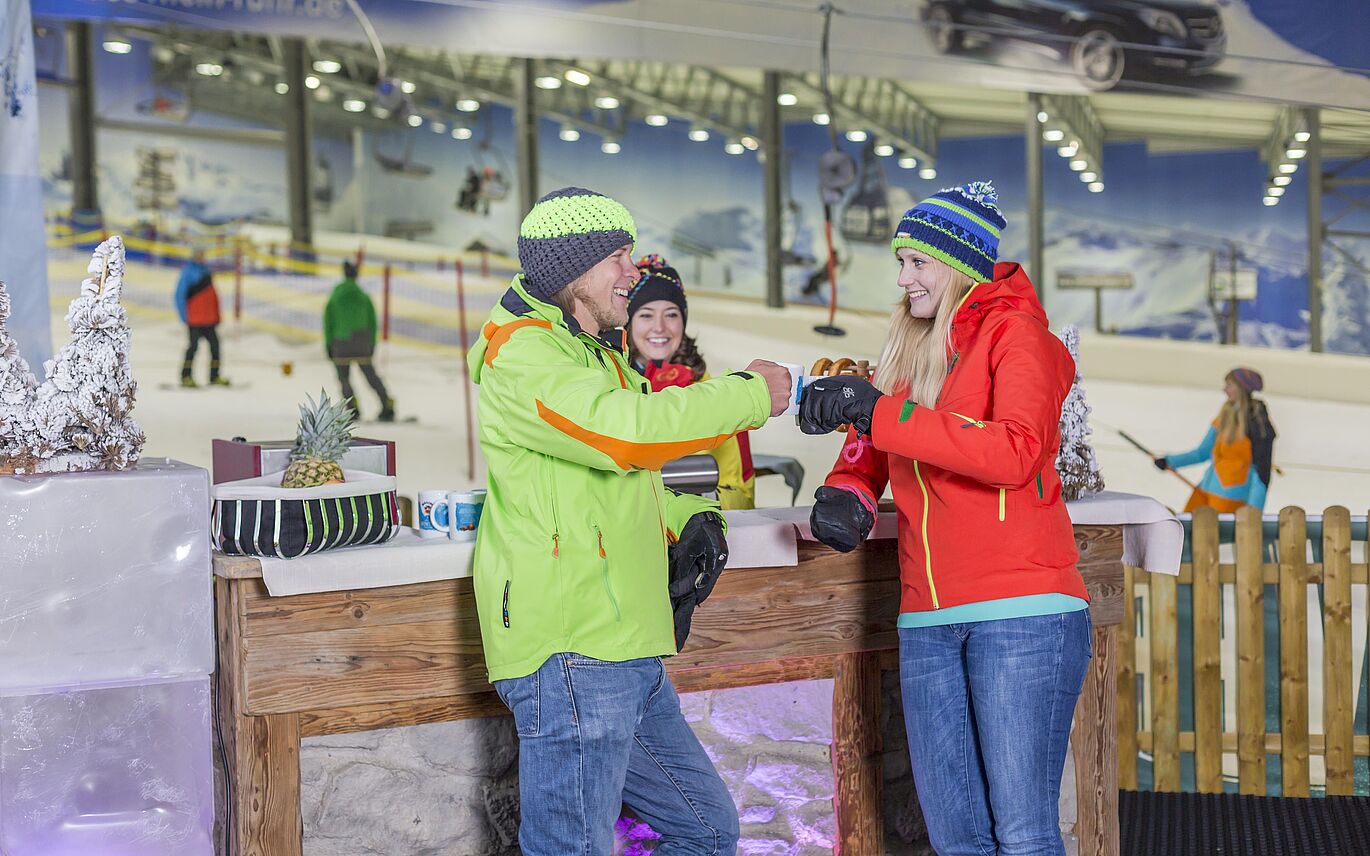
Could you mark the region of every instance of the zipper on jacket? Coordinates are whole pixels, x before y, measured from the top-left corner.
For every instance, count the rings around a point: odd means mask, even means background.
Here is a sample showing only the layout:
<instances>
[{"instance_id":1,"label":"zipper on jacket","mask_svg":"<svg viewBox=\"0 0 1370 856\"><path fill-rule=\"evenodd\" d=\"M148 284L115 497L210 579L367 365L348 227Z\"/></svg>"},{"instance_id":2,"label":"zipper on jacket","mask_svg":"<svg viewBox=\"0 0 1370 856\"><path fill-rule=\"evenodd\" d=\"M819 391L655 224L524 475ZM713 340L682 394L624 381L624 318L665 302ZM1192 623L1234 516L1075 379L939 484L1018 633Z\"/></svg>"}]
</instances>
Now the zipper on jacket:
<instances>
[{"instance_id":1,"label":"zipper on jacket","mask_svg":"<svg viewBox=\"0 0 1370 856\"><path fill-rule=\"evenodd\" d=\"M999 495L998 518L999 522L1005 522L1006 491L1003 487L999 491Z\"/></svg>"},{"instance_id":2,"label":"zipper on jacket","mask_svg":"<svg viewBox=\"0 0 1370 856\"><path fill-rule=\"evenodd\" d=\"M602 563L602 577L605 590L614 610L616 620L621 620L621 614L618 602L613 592L610 580L607 556L603 543L602 530L596 525L595 530L597 534L599 555Z\"/></svg>"},{"instance_id":3,"label":"zipper on jacket","mask_svg":"<svg viewBox=\"0 0 1370 856\"><path fill-rule=\"evenodd\" d=\"M976 419L951 411L947 411L953 415L966 421L966 423L960 427L976 427L982 429L986 429L986 424L984 421Z\"/></svg>"},{"instance_id":4,"label":"zipper on jacket","mask_svg":"<svg viewBox=\"0 0 1370 856\"><path fill-rule=\"evenodd\" d=\"M552 558L559 558L559 522L554 487L547 468L551 465L544 459L540 462L543 469L544 488L547 496L552 517Z\"/></svg>"},{"instance_id":5,"label":"zipper on jacket","mask_svg":"<svg viewBox=\"0 0 1370 856\"><path fill-rule=\"evenodd\" d=\"M924 551L926 575L928 580L933 609L939 609L940 607L932 572L932 566L927 528L928 524L929 504L929 498L926 486L920 474L919 461L913 460L913 470L923 496L923 506L921 522L921 535Z\"/></svg>"}]
</instances>

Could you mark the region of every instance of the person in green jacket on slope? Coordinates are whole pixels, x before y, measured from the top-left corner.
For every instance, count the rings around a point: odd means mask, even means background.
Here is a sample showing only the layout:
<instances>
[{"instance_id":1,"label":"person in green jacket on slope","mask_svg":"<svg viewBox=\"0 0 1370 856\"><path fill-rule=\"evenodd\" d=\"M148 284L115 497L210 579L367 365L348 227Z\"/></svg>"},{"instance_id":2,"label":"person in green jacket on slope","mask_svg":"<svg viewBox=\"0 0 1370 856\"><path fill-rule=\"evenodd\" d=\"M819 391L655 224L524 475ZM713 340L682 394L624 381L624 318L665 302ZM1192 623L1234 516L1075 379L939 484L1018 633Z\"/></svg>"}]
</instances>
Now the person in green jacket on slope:
<instances>
[{"instance_id":1,"label":"person in green jacket on slope","mask_svg":"<svg viewBox=\"0 0 1370 856\"><path fill-rule=\"evenodd\" d=\"M479 391L480 444L488 467L488 489L474 556L474 588L486 664L496 691L514 715L519 742L521 805L520 845L524 856L608 855L614 822L625 804L663 836L660 853L734 854L738 835L737 811L727 789L685 720L661 661L682 647L690 610L707 596L726 560L725 525L716 502L665 490L659 470L669 460L712 448L782 412L789 401L790 374L776 363L755 361L744 371L654 393L624 352L629 292L641 274L632 262L637 226L622 204L592 191L569 186L540 198L521 225L517 248L522 270L493 310L467 360Z\"/></svg>"},{"instance_id":2,"label":"person in green jacket on slope","mask_svg":"<svg viewBox=\"0 0 1370 856\"><path fill-rule=\"evenodd\" d=\"M334 365L341 385L343 398L349 400L354 411L359 411L350 379L351 365L357 364L368 383L380 399L382 408L377 421L393 422L395 418L394 401L389 396L383 382L376 371L373 362L378 327L374 304L356 281L358 272L356 264L350 261L343 261L343 279L334 289L325 307L323 323L325 348L328 356Z\"/></svg>"}]
</instances>

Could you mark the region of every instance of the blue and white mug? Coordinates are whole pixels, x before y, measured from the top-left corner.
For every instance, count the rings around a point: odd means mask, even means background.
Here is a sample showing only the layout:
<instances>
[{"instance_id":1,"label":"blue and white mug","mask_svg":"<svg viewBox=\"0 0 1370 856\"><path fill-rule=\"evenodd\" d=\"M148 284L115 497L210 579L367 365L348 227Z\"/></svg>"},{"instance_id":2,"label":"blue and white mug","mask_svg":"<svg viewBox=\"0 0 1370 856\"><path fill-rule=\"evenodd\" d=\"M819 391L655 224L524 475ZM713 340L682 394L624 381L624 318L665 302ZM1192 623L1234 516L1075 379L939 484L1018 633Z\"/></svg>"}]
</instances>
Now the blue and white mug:
<instances>
[{"instance_id":1,"label":"blue and white mug","mask_svg":"<svg viewBox=\"0 0 1370 856\"><path fill-rule=\"evenodd\" d=\"M426 490L418 492L417 513L417 534L423 538L438 538L447 537L450 529L450 520L448 512L447 496L449 492L445 490Z\"/></svg>"},{"instance_id":2,"label":"blue and white mug","mask_svg":"<svg viewBox=\"0 0 1370 856\"><path fill-rule=\"evenodd\" d=\"M471 541L475 539L487 492L483 489L462 490L447 493L446 511L444 515L445 520L449 521L448 536L455 541Z\"/></svg>"}]
</instances>

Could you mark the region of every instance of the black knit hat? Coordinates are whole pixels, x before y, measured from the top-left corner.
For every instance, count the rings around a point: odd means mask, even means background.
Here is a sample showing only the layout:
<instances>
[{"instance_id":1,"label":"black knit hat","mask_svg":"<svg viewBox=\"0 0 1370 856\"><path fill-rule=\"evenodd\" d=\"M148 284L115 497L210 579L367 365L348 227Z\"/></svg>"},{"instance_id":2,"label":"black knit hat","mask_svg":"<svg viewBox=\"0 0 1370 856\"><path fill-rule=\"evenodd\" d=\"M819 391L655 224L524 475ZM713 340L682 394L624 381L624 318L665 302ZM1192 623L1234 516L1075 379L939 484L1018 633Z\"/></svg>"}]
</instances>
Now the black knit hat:
<instances>
[{"instance_id":1,"label":"black knit hat","mask_svg":"<svg viewBox=\"0 0 1370 856\"><path fill-rule=\"evenodd\" d=\"M630 320L642 306L655 301L664 300L673 303L681 310L682 322L688 322L688 305L680 275L675 269L667 264L664 258L656 254L644 256L636 265L643 272L640 278L629 294L629 303L628 312Z\"/></svg>"}]
</instances>

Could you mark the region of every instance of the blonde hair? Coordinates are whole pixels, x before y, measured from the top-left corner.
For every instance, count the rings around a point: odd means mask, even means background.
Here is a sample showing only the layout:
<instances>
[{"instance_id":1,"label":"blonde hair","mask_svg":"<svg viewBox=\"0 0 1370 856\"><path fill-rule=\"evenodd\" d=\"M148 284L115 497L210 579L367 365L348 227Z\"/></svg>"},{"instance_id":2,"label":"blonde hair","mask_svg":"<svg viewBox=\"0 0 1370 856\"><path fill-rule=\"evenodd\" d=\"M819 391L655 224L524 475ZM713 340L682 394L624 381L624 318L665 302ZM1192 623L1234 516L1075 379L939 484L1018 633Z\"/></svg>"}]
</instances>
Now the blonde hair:
<instances>
[{"instance_id":1,"label":"blonde hair","mask_svg":"<svg viewBox=\"0 0 1370 856\"><path fill-rule=\"evenodd\" d=\"M874 383L886 395L903 388L905 397L923 406L935 405L949 370L947 354L953 317L964 299L976 283L970 277L939 261L931 260L945 267L948 282L941 301L932 319L914 317L910 312L907 297L902 297L896 304L891 316L889 332L880 357Z\"/></svg>"},{"instance_id":2,"label":"blonde hair","mask_svg":"<svg viewBox=\"0 0 1370 856\"><path fill-rule=\"evenodd\" d=\"M1251 407L1252 395L1247 389L1235 382L1235 372L1229 372L1224 379L1231 382L1237 387L1238 393L1236 400L1229 400L1224 402L1219 412L1217 430L1220 437L1224 442L1231 443L1247 436L1247 415Z\"/></svg>"}]
</instances>

